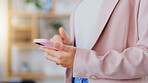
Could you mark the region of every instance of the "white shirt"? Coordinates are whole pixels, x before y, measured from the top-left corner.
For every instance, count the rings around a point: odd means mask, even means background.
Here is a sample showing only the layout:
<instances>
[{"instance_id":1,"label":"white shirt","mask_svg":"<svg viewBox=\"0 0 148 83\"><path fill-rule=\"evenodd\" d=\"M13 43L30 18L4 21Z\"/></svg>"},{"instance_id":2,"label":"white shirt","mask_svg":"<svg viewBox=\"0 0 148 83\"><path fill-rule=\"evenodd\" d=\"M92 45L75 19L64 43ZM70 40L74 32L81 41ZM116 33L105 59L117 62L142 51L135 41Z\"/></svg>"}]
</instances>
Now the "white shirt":
<instances>
[{"instance_id":1,"label":"white shirt","mask_svg":"<svg viewBox=\"0 0 148 83\"><path fill-rule=\"evenodd\" d=\"M89 48L92 36L92 34L93 34L96 27L96 25L97 19L99 15L97 14L101 11L99 11L102 4L103 0L83 0L78 7L75 12L74 17L75 21L74 19L75 25L75 33L76 43L76 47L83 48L87 48L87 49Z\"/></svg>"}]
</instances>

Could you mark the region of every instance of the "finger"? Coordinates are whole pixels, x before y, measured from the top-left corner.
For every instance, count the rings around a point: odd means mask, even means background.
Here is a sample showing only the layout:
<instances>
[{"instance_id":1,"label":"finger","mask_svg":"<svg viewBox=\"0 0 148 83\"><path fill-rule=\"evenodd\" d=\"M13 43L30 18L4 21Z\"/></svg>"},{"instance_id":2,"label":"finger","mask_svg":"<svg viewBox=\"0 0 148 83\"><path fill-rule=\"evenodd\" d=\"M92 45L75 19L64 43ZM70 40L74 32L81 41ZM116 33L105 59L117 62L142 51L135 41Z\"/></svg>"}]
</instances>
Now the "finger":
<instances>
[{"instance_id":1,"label":"finger","mask_svg":"<svg viewBox=\"0 0 148 83\"><path fill-rule=\"evenodd\" d=\"M65 31L63 27L60 27L59 30L59 32L64 41L65 44L67 40L68 42L70 40Z\"/></svg>"},{"instance_id":2,"label":"finger","mask_svg":"<svg viewBox=\"0 0 148 83\"><path fill-rule=\"evenodd\" d=\"M67 51L65 52L71 51L72 47L70 46L59 43L55 43L55 48L59 49L60 50Z\"/></svg>"},{"instance_id":3,"label":"finger","mask_svg":"<svg viewBox=\"0 0 148 83\"><path fill-rule=\"evenodd\" d=\"M54 35L54 37L49 40L54 43L56 43L54 42L62 43L63 40L62 39L61 35Z\"/></svg>"},{"instance_id":4,"label":"finger","mask_svg":"<svg viewBox=\"0 0 148 83\"><path fill-rule=\"evenodd\" d=\"M52 49L49 49L45 47L40 47L41 50L49 55L53 56L54 57L58 57L59 56L59 52L56 51Z\"/></svg>"},{"instance_id":5,"label":"finger","mask_svg":"<svg viewBox=\"0 0 148 83\"><path fill-rule=\"evenodd\" d=\"M65 39L67 39L67 35L64 29L62 28L64 27L60 27L59 30L60 35Z\"/></svg>"},{"instance_id":6,"label":"finger","mask_svg":"<svg viewBox=\"0 0 148 83\"><path fill-rule=\"evenodd\" d=\"M58 61L58 59L52 56L46 54L46 59L48 59L49 60L57 63Z\"/></svg>"}]
</instances>

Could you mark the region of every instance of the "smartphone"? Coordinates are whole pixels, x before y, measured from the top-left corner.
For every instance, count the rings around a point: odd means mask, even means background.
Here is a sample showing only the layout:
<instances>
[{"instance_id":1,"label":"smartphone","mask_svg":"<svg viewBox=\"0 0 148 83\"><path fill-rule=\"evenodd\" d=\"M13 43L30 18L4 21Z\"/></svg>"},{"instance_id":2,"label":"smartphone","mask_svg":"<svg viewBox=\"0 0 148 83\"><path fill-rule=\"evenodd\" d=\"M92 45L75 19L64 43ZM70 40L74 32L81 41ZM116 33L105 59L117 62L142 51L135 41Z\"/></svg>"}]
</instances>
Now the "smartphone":
<instances>
[{"instance_id":1,"label":"smartphone","mask_svg":"<svg viewBox=\"0 0 148 83\"><path fill-rule=\"evenodd\" d=\"M54 47L54 43L49 40L45 39L34 39L33 42L34 43L37 45L51 49L56 50L58 50Z\"/></svg>"}]
</instances>

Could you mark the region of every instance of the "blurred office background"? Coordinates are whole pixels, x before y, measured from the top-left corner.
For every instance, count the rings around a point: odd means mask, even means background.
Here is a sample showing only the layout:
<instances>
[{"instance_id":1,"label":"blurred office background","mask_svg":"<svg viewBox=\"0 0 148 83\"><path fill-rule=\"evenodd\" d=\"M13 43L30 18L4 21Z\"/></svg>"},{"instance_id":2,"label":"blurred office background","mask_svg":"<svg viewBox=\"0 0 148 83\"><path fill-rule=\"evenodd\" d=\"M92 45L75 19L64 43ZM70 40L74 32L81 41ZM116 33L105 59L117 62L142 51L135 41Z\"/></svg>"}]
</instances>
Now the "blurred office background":
<instances>
[{"instance_id":1,"label":"blurred office background","mask_svg":"<svg viewBox=\"0 0 148 83\"><path fill-rule=\"evenodd\" d=\"M38 46L34 45L32 42L34 38L39 38L50 39L53 35L58 34L58 27L63 26L68 34L69 34L69 17L73 10L77 0L0 0L0 82L12 82L16 81L20 82L24 80L27 81L33 81L36 83L64 83L64 78L65 68L58 66L54 63L45 59L44 57L44 53L38 49Z\"/></svg>"}]
</instances>

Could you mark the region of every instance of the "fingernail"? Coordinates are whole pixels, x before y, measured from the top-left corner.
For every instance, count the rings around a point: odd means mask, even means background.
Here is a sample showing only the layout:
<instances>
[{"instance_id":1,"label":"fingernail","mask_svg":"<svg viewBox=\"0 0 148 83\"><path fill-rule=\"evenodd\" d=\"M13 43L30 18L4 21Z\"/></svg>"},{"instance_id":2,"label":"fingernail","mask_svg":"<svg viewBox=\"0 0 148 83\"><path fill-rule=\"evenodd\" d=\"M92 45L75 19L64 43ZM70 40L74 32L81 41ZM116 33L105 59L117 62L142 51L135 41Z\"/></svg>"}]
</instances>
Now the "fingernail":
<instances>
[{"instance_id":1,"label":"fingernail","mask_svg":"<svg viewBox=\"0 0 148 83\"><path fill-rule=\"evenodd\" d=\"M56 48L59 48L60 46L59 42L58 44L57 42L55 45Z\"/></svg>"}]
</instances>

